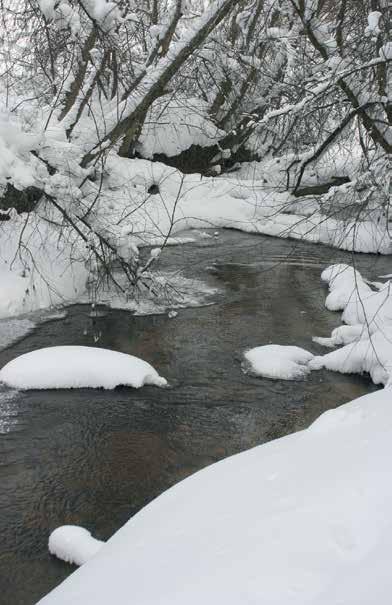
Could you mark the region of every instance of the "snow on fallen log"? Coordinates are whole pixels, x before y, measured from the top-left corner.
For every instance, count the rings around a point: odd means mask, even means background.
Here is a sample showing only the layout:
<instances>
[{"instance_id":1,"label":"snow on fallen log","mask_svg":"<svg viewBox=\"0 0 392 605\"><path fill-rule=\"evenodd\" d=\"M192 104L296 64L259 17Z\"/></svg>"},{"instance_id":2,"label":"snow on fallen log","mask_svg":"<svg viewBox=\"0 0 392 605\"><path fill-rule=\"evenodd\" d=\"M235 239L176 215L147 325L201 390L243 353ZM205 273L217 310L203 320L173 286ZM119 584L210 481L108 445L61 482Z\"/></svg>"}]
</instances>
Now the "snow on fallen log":
<instances>
[{"instance_id":1,"label":"snow on fallen log","mask_svg":"<svg viewBox=\"0 0 392 605\"><path fill-rule=\"evenodd\" d=\"M81 566L94 556L103 546L104 542L94 538L88 530L78 526L68 525L57 527L51 534L48 543L48 548L50 553L65 562Z\"/></svg>"},{"instance_id":2,"label":"snow on fallen log","mask_svg":"<svg viewBox=\"0 0 392 605\"><path fill-rule=\"evenodd\" d=\"M139 358L119 352L98 348L82 346L57 346L37 350L20 356L6 364L0 371L0 381L10 387L23 390L36 389L100 388L113 389L120 385L139 388L145 385L165 386L167 382L151 365Z\"/></svg>"},{"instance_id":3,"label":"snow on fallen log","mask_svg":"<svg viewBox=\"0 0 392 605\"><path fill-rule=\"evenodd\" d=\"M243 368L245 372L249 372L258 376L274 379L293 380L299 380L304 378L309 374L310 370L308 364L313 357L313 354L297 346L284 346L272 344L258 347L249 350L244 354L245 360L243 364Z\"/></svg>"}]
</instances>

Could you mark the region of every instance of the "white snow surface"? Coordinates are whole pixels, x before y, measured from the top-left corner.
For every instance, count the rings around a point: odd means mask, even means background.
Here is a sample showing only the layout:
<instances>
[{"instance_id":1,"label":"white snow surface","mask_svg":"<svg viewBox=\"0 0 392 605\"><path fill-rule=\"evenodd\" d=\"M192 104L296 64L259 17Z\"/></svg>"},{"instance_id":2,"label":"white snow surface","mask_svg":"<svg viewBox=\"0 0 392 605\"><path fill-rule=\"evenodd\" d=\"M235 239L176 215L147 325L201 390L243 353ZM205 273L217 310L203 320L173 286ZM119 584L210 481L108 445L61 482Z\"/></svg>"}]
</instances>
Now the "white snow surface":
<instances>
[{"instance_id":1,"label":"white snow surface","mask_svg":"<svg viewBox=\"0 0 392 605\"><path fill-rule=\"evenodd\" d=\"M214 145L225 133L217 128L212 122L207 119L208 113L208 104L197 98L186 98L179 95L173 98L162 97L154 102L146 117L139 142L138 149L144 157L151 158L155 154L162 153L169 157L175 156L193 145L203 146Z\"/></svg>"},{"instance_id":2,"label":"white snow surface","mask_svg":"<svg viewBox=\"0 0 392 605\"><path fill-rule=\"evenodd\" d=\"M385 328L365 337L357 339L337 350L329 353L323 356L314 357L310 364L310 369L315 370L323 368L342 373L369 373L374 383L387 385L388 383L392 384L392 328ZM392 403L392 390L390 395Z\"/></svg>"},{"instance_id":3,"label":"white snow surface","mask_svg":"<svg viewBox=\"0 0 392 605\"><path fill-rule=\"evenodd\" d=\"M39 162L33 155L28 152L38 148L42 138L40 134L34 134L22 132L20 126L11 113L7 111L0 104L0 193L9 182L17 189L21 189L35 184L35 177Z\"/></svg>"},{"instance_id":4,"label":"white snow surface","mask_svg":"<svg viewBox=\"0 0 392 605\"><path fill-rule=\"evenodd\" d=\"M0 223L0 318L10 317L49 307L74 301L85 291L88 272L83 258L86 254L75 241L75 236L66 228L59 230L44 220L38 215L33 213L14 216L11 220Z\"/></svg>"},{"instance_id":5,"label":"white snow surface","mask_svg":"<svg viewBox=\"0 0 392 605\"><path fill-rule=\"evenodd\" d=\"M381 59L386 60L392 60L392 41L389 41L381 47L379 53Z\"/></svg>"},{"instance_id":6,"label":"white snow surface","mask_svg":"<svg viewBox=\"0 0 392 605\"><path fill-rule=\"evenodd\" d=\"M245 352L244 356L246 360L244 367L246 368L249 363L252 373L263 377L275 379L293 380L304 379L309 372L308 364L313 357L313 354L297 346L284 346L271 344L254 348Z\"/></svg>"},{"instance_id":7,"label":"white snow surface","mask_svg":"<svg viewBox=\"0 0 392 605\"><path fill-rule=\"evenodd\" d=\"M327 283L330 291L326 300L326 308L332 311L344 310L348 304L353 302L357 305L360 297L366 297L372 294L372 290L364 281L361 275L357 270L350 266L345 264L336 264L330 266L323 271L321 275L321 280Z\"/></svg>"},{"instance_id":8,"label":"white snow surface","mask_svg":"<svg viewBox=\"0 0 392 605\"><path fill-rule=\"evenodd\" d=\"M33 330L36 324L28 319L21 319L1 320L0 318L0 350L6 348L18 340L22 338L26 335Z\"/></svg>"},{"instance_id":9,"label":"white snow surface","mask_svg":"<svg viewBox=\"0 0 392 605\"><path fill-rule=\"evenodd\" d=\"M108 605L128 605L131 601L140 605L195 605L215 603L250 605L370 605L389 602L392 591L392 577L389 564L392 545L392 472L390 463L392 452L392 390L384 389L325 413L308 429L265 444L208 467L170 489L138 513L104 545L98 554L40 601L40 605Z\"/></svg>"},{"instance_id":10,"label":"white snow surface","mask_svg":"<svg viewBox=\"0 0 392 605\"><path fill-rule=\"evenodd\" d=\"M343 325L336 328L332 330L331 337L327 338L319 337L313 337L313 341L323 346L332 347L341 345L345 345L360 339L362 336L367 337L368 333L366 326L360 324L356 325Z\"/></svg>"},{"instance_id":11,"label":"white snow surface","mask_svg":"<svg viewBox=\"0 0 392 605\"><path fill-rule=\"evenodd\" d=\"M89 531L79 526L67 525L56 528L50 535L48 543L49 553L66 562L71 563L79 566L84 564L95 555L101 548L104 542L94 538Z\"/></svg>"},{"instance_id":12,"label":"white snow surface","mask_svg":"<svg viewBox=\"0 0 392 605\"><path fill-rule=\"evenodd\" d=\"M380 18L382 17L382 13L379 11L373 11L369 13L368 18L368 25L365 30L365 34L377 37L377 36L380 32L381 31L379 25Z\"/></svg>"},{"instance_id":13,"label":"white snow surface","mask_svg":"<svg viewBox=\"0 0 392 605\"><path fill-rule=\"evenodd\" d=\"M118 224L117 235L119 244L124 253L130 245L150 244L159 245L168 237L187 229L220 228L233 228L247 232L258 233L325 244L344 249L366 252L392 253L392 245L384 224L371 221L339 220L322 215L320 208L312 210L308 216L292 213L293 201L282 185L282 176L273 164L260 164L259 171L269 177L268 183L259 173L243 178L231 174L218 177L203 177L199 174L184 174L175 169L156 162L120 158L109 154L106 166L108 175L104 182L100 200L96 207L95 217L101 227ZM85 194L94 198L98 191L98 185L89 181ZM151 185L155 185L160 189L158 194L148 194ZM134 211L130 212L130 198L134 205Z\"/></svg>"},{"instance_id":14,"label":"white snow surface","mask_svg":"<svg viewBox=\"0 0 392 605\"><path fill-rule=\"evenodd\" d=\"M81 346L55 346L41 349L24 354L7 363L0 371L0 381L10 387L22 390L37 389L99 388L112 389L119 385L130 386L138 389L144 385L166 386L167 381L159 375L151 365L136 357L123 353L100 348Z\"/></svg>"},{"instance_id":15,"label":"white snow surface","mask_svg":"<svg viewBox=\"0 0 392 605\"><path fill-rule=\"evenodd\" d=\"M357 270L347 265L340 264L328 267L322 274L322 280L328 283L330 291L326 299L326 307L331 310L343 310L342 319L347 325L340 326L333 331L330 338L315 337L313 340L323 345L331 347L340 345L344 346L323 356L316 356L310 361L309 366L311 370L325 368L343 373L369 373L375 384L392 385L392 297L391 280L378 284L376 291L371 289Z\"/></svg>"}]
</instances>

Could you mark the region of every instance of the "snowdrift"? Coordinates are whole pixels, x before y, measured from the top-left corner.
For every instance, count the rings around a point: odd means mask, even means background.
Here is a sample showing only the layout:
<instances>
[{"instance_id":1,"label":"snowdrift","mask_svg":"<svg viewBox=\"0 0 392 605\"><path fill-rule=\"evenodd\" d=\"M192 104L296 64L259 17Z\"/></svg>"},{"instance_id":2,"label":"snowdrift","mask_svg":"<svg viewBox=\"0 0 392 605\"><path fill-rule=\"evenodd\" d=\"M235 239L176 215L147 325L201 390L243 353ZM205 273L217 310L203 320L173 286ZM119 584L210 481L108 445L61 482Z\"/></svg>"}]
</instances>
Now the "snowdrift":
<instances>
[{"instance_id":1,"label":"snowdrift","mask_svg":"<svg viewBox=\"0 0 392 605\"><path fill-rule=\"evenodd\" d=\"M14 216L10 221L0 222L0 318L14 316L49 307L73 302L85 292L87 279L89 274L86 264L86 249L82 247L75 234L68 228L58 229L35 213Z\"/></svg>"},{"instance_id":2,"label":"snowdrift","mask_svg":"<svg viewBox=\"0 0 392 605\"><path fill-rule=\"evenodd\" d=\"M41 601L39 605L68 605L76 602L81 605L128 605L130 600L140 605L199 605L203 603L290 605L328 605L340 603L347 605L389 603L392 590L389 556L392 546L392 472L390 462L392 451L392 391L386 389L361 398L322 415L309 429L263 445L208 467L170 489L137 514L104 545L99 553Z\"/></svg>"}]
</instances>

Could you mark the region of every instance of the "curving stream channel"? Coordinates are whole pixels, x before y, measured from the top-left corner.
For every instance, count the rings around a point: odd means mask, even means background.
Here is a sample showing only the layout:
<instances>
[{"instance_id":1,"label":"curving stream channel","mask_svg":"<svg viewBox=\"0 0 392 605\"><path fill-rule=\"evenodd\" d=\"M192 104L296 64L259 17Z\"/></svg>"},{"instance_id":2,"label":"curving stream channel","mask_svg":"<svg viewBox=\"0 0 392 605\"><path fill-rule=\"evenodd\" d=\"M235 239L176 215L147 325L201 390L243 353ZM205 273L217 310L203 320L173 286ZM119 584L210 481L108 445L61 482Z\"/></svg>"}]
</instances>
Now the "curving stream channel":
<instances>
[{"instance_id":1,"label":"curving stream channel","mask_svg":"<svg viewBox=\"0 0 392 605\"><path fill-rule=\"evenodd\" d=\"M245 348L269 343L296 344L317 353L324 350L311 342L311 335L328 335L339 323L339 315L324 310L325 288L320 285L320 270L332 262L352 262L351 254L319 246L223 230L219 236L167 249L160 263L219 288L211 305L180 310L176 318L167 315L135 316L126 311L111 310L92 321L88 305L69 307L67 318L42 324L22 340L0 353L0 367L15 356L42 347L60 344L80 344L106 347L140 356L154 365L171 382L168 389L145 387L140 390L121 388L114 391L86 390L21 393L0 389L0 602L5 605L32 605L74 570L49 555L46 542L50 531L60 524L81 524L103 540L111 536L127 519L164 490L199 469L222 458L309 425L322 412L375 388L366 377L336 375L325 371L314 372L306 382L286 382L255 378L241 373L241 354ZM390 272L388 258L356 255L355 264L369 278ZM101 340L93 342L99 332Z\"/></svg>"}]
</instances>

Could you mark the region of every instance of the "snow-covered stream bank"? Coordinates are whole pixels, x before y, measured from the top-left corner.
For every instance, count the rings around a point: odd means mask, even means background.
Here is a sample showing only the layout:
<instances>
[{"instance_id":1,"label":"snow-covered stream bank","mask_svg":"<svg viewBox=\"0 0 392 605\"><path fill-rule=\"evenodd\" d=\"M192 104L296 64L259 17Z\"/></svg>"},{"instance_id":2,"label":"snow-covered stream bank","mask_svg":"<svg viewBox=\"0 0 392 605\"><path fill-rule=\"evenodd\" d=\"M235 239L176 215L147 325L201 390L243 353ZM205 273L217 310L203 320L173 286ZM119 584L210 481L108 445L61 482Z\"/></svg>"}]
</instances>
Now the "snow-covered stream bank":
<instances>
[{"instance_id":1,"label":"snow-covered stream bank","mask_svg":"<svg viewBox=\"0 0 392 605\"><path fill-rule=\"evenodd\" d=\"M391 441L392 423L391 391L383 390L324 414L308 429L227 459L199 472L162 495L132 519L89 561L56 590L41 601L41 605L96 605L137 603L141 605L198 605L202 603L294 605L352 605L390 602L392 579L389 562L392 543L391 513L392 499Z\"/></svg>"},{"instance_id":2,"label":"snow-covered stream bank","mask_svg":"<svg viewBox=\"0 0 392 605\"><path fill-rule=\"evenodd\" d=\"M166 315L135 318L127 312L114 310L92 322L89 308L80 306L69 309L68 318L39 326L27 338L0 352L0 365L29 350L56 344L94 344L94 335L101 333L99 345L139 356L154 365L172 386L164 390L144 386L141 391L126 389L109 392L91 390L18 393L7 391L1 392L1 446L6 464L0 467L0 526L3 554L0 563L4 601L16 605L32 605L70 573L73 569L48 555L47 538L54 528L65 523L82 525L104 541L153 498L183 478L220 459L297 430L304 429L324 411L375 389L366 377L338 375L324 370L312 373L305 382L282 383L245 376L240 369L243 349L267 343L295 344L321 354L326 349L311 342L312 334L327 335L340 323L340 316L325 309L326 289L320 286L320 270L331 262L350 262L350 255L322 247L231 232L220 232L219 238L170 249L161 266L188 267L186 275L204 279L211 285L223 288L216 305L183 310L173 320ZM389 258L359 255L356 259L364 275L374 278L388 272ZM157 571L150 565L144 574L150 584ZM255 488L261 474L251 466ZM237 554L246 563L247 557L241 549ZM337 450L336 458L344 460L344 452ZM202 504L213 512L209 498ZM204 508L200 508L194 520L201 519ZM230 498L228 494L223 510L228 510ZM168 559L169 546L159 564ZM242 486L231 485L235 493ZM209 552L210 538L204 548Z\"/></svg>"}]
</instances>

